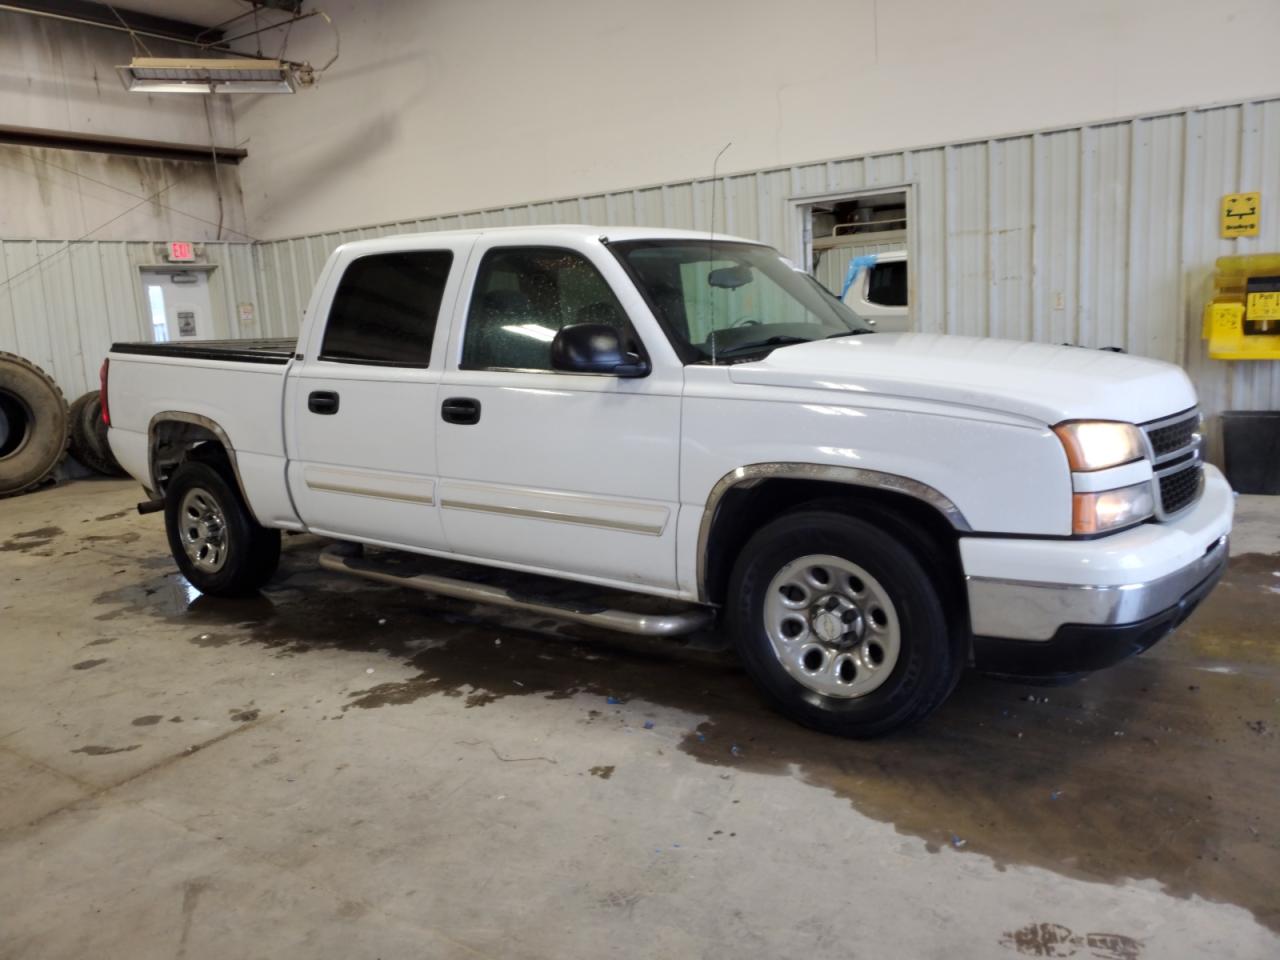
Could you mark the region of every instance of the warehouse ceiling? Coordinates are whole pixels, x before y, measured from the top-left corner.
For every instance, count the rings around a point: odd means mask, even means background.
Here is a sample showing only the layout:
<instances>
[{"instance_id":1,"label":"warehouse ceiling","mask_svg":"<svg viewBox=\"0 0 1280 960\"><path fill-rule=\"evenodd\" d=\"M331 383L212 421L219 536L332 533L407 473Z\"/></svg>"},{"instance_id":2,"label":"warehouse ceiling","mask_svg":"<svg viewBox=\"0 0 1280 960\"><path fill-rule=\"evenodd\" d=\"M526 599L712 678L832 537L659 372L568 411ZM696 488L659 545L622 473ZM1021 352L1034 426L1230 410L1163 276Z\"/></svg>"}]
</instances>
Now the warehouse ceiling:
<instances>
[{"instance_id":1,"label":"warehouse ceiling","mask_svg":"<svg viewBox=\"0 0 1280 960\"><path fill-rule=\"evenodd\" d=\"M293 2L289 0L266 0L262 2L252 3L247 0L123 0L123 2L110 4L117 9L188 22L207 27L219 24L243 13L250 12L255 5L265 12L269 18L275 10L286 13L295 12L301 5L300 0Z\"/></svg>"},{"instance_id":2,"label":"warehouse ceiling","mask_svg":"<svg viewBox=\"0 0 1280 960\"><path fill-rule=\"evenodd\" d=\"M302 0L123 0L109 4L103 0L7 0L0 6L12 10L26 10L34 14L111 25L123 23L140 31L185 38L200 35L202 40L218 39L219 35L230 36L285 21L302 8Z\"/></svg>"}]
</instances>

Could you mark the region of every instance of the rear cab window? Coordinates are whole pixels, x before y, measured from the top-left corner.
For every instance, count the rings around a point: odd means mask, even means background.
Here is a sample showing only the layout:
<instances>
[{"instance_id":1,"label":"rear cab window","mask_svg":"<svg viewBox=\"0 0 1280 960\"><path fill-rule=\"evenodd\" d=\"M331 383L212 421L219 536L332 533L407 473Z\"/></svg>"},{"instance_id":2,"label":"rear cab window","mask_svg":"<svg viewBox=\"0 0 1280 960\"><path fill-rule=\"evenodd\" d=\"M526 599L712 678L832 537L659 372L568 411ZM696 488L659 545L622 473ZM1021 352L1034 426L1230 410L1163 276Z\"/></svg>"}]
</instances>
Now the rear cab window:
<instances>
[{"instance_id":1,"label":"rear cab window","mask_svg":"<svg viewBox=\"0 0 1280 960\"><path fill-rule=\"evenodd\" d=\"M550 346L562 326L579 323L602 323L616 328L624 341L636 339L625 312L607 281L584 255L562 247L496 247L486 252L478 270L466 320L460 368L471 370L513 370L552 371Z\"/></svg>"},{"instance_id":2,"label":"rear cab window","mask_svg":"<svg viewBox=\"0 0 1280 960\"><path fill-rule=\"evenodd\" d=\"M431 357L431 350L443 296L453 261L453 252L446 250L418 250L368 255L352 261L342 275L329 310L319 359L343 363L406 367L428 367Z\"/></svg>"}]
</instances>

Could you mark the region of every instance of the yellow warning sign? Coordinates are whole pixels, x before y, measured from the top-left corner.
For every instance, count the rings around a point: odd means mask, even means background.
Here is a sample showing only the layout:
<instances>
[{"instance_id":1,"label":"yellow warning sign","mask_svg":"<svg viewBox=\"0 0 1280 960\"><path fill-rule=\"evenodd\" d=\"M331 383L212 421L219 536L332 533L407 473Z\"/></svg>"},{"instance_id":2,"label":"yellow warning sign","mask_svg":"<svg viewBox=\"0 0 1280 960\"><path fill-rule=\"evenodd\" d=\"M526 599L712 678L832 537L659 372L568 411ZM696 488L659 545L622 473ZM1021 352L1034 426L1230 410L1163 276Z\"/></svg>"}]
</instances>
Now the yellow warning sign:
<instances>
[{"instance_id":1,"label":"yellow warning sign","mask_svg":"<svg viewBox=\"0 0 1280 960\"><path fill-rule=\"evenodd\" d=\"M1280 291L1267 291L1265 292L1251 292L1247 294L1246 309L1247 316L1250 321L1265 321L1280 320Z\"/></svg>"},{"instance_id":2,"label":"yellow warning sign","mask_svg":"<svg viewBox=\"0 0 1280 960\"><path fill-rule=\"evenodd\" d=\"M1222 199L1220 236L1224 238L1258 235L1260 219L1260 192L1225 194Z\"/></svg>"}]
</instances>

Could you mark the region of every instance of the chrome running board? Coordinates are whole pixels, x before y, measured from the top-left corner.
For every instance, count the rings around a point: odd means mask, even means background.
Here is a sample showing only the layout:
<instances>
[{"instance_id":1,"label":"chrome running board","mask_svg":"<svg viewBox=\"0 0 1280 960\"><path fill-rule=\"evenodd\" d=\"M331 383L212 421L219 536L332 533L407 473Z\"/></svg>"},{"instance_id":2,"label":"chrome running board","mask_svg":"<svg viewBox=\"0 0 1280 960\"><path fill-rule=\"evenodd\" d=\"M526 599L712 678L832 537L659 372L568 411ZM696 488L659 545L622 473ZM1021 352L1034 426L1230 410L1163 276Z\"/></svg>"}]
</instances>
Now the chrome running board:
<instances>
[{"instance_id":1,"label":"chrome running board","mask_svg":"<svg viewBox=\"0 0 1280 960\"><path fill-rule=\"evenodd\" d=\"M319 564L323 569L350 574L374 581L482 604L517 609L561 620L590 625L609 630L650 637L669 637L685 635L712 624L715 614L708 608L689 606L672 612L644 613L609 607L586 595L590 590L599 595L620 595L618 591L481 567L473 568L500 582L485 583L427 572L416 571L365 557L357 544L334 543L320 551ZM555 584L559 597L540 592L534 584ZM448 561L440 562L456 569L462 565ZM532 588L526 591L521 580L528 581ZM401 559L407 555L394 553L390 557Z\"/></svg>"}]
</instances>

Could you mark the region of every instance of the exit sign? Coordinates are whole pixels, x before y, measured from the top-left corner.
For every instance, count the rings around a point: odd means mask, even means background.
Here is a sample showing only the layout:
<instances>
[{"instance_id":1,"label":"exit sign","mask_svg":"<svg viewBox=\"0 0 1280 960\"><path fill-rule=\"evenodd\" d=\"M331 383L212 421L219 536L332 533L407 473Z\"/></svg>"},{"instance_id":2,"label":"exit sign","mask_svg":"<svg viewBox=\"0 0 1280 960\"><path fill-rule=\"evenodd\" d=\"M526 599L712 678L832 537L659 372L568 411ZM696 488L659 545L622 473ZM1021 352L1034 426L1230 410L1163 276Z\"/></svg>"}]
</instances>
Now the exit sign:
<instances>
[{"instance_id":1,"label":"exit sign","mask_svg":"<svg viewBox=\"0 0 1280 960\"><path fill-rule=\"evenodd\" d=\"M189 262L195 260L194 245L190 242L171 242L167 243L168 255L169 262Z\"/></svg>"}]
</instances>

